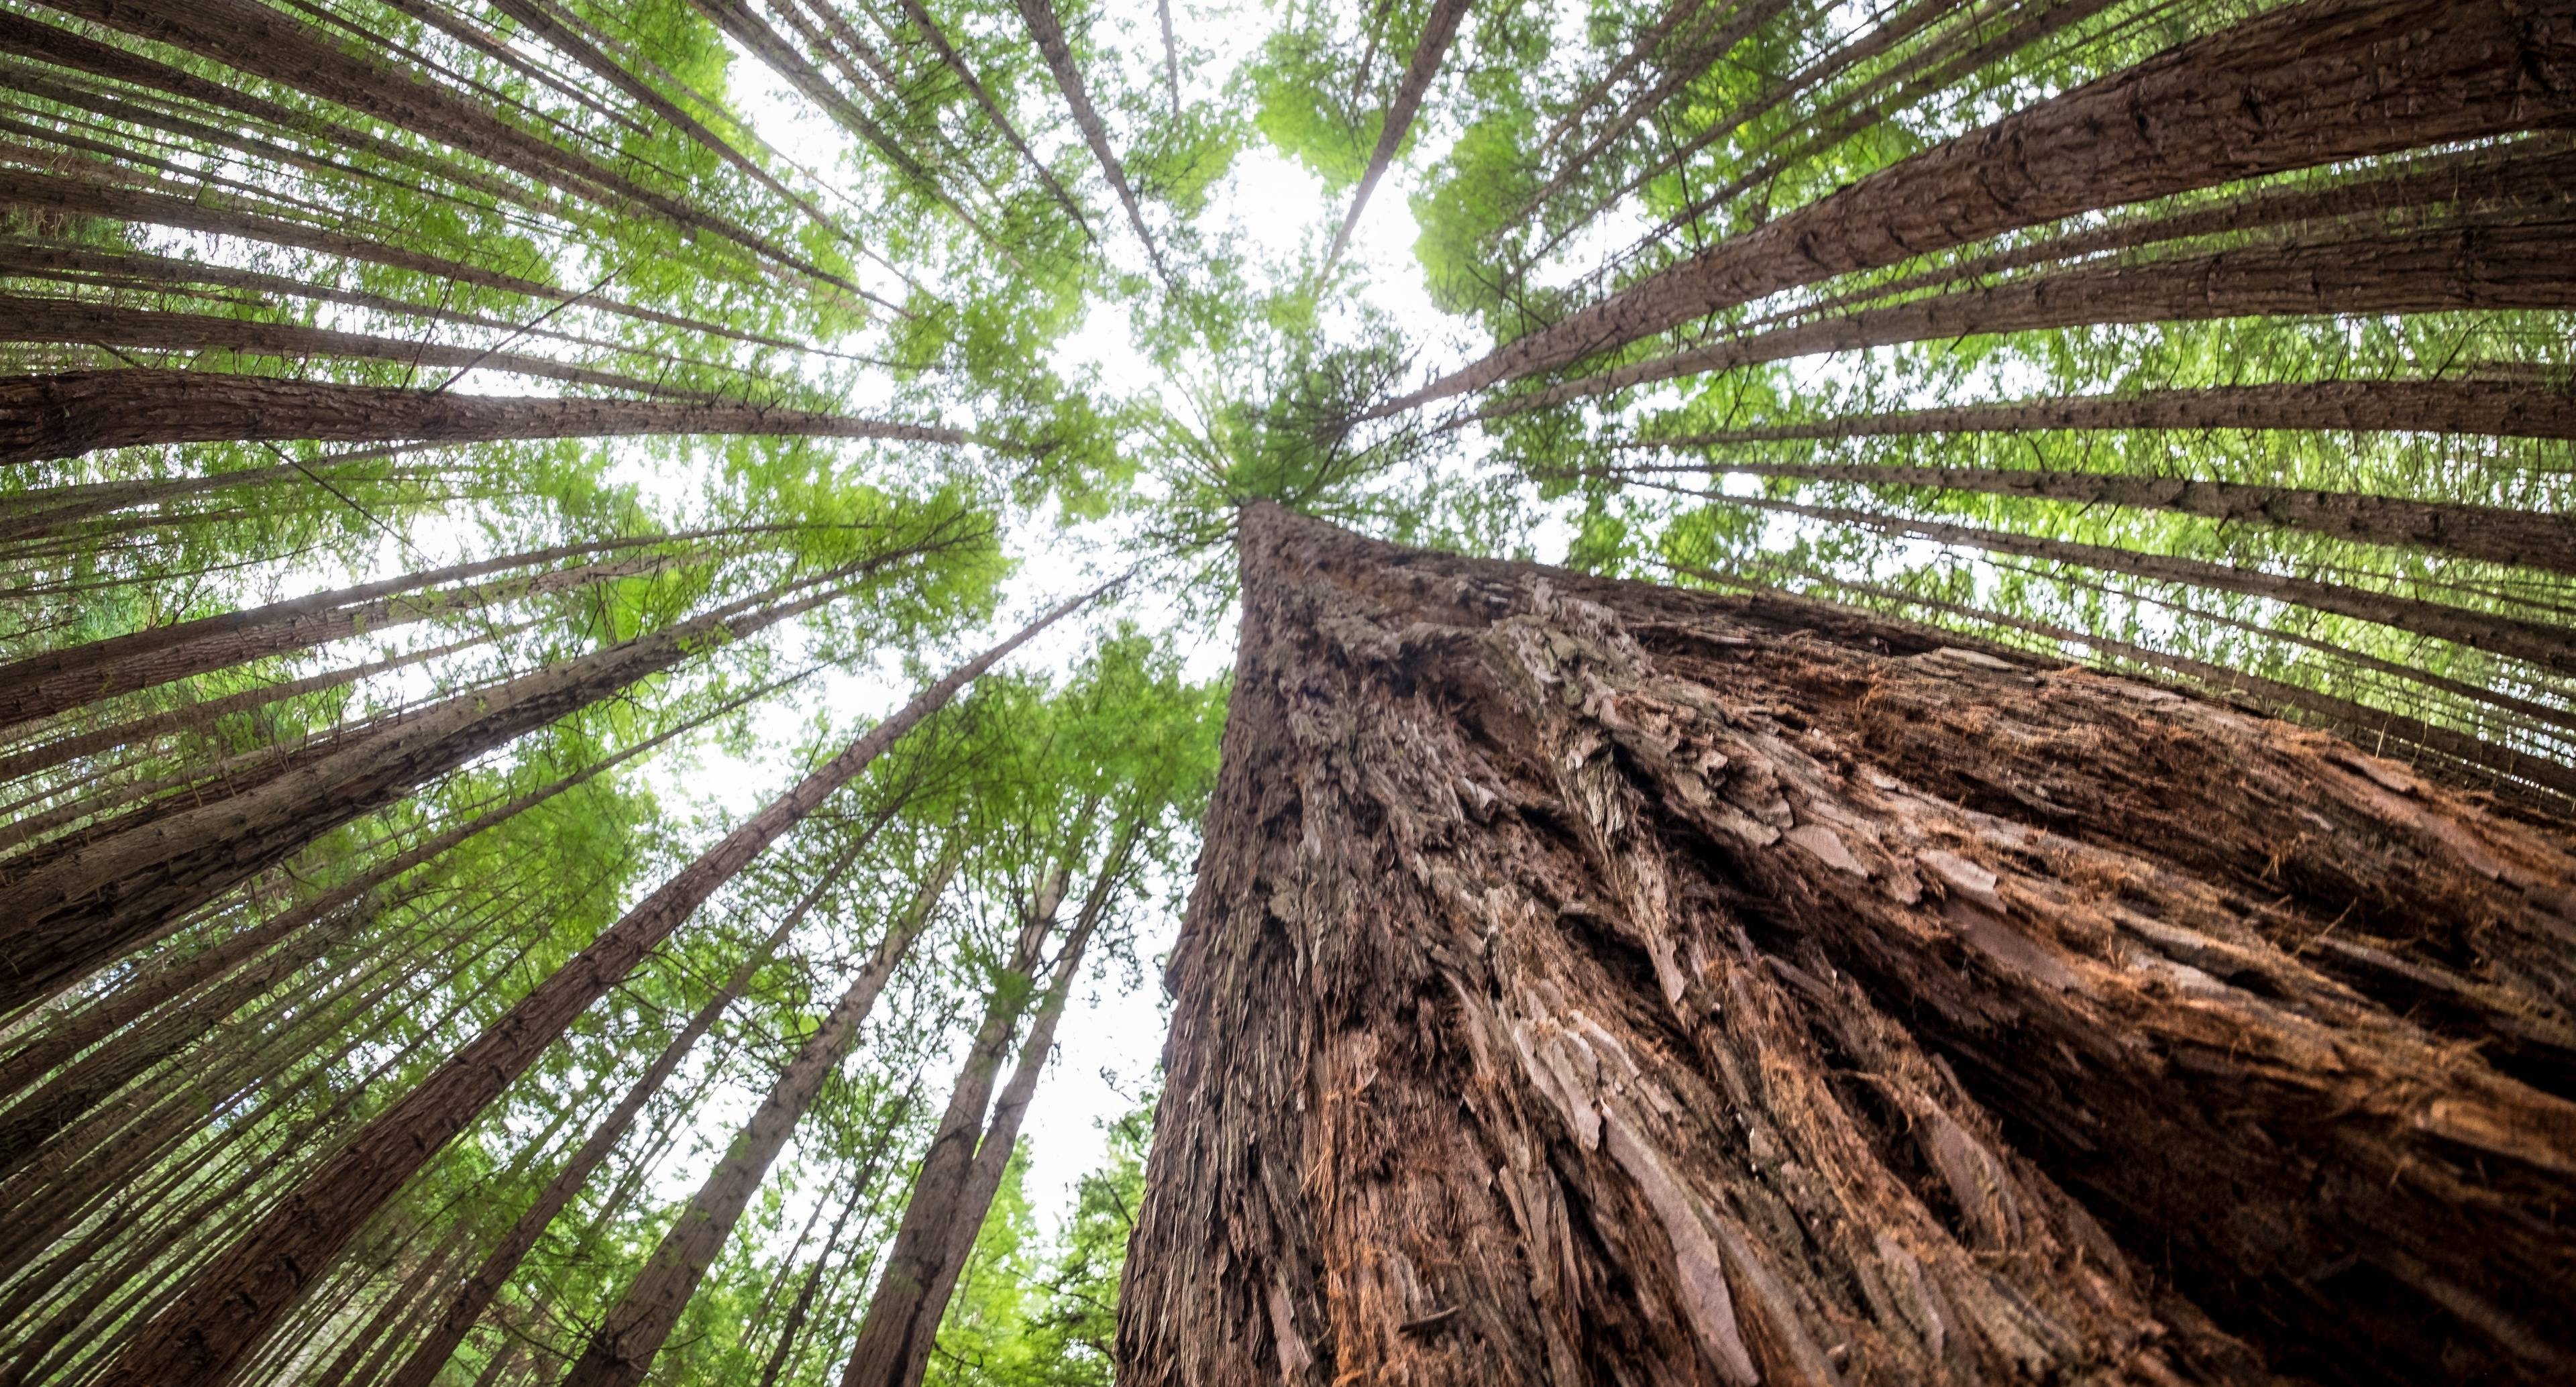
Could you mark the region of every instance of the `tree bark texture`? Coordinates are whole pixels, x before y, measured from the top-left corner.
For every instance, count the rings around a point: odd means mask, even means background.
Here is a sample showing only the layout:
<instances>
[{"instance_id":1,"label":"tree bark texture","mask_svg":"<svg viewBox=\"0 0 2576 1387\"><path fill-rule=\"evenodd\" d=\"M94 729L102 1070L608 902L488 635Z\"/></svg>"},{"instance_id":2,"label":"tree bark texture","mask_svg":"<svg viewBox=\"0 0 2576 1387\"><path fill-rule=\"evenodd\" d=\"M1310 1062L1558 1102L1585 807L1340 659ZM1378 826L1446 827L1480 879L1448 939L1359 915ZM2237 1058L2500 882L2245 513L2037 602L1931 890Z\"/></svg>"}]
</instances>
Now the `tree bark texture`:
<instances>
[{"instance_id":1,"label":"tree bark texture","mask_svg":"<svg viewBox=\"0 0 2576 1387\"><path fill-rule=\"evenodd\" d=\"M437 443L625 435L724 434L859 438L938 444L961 444L965 435L950 429L763 406L728 403L463 395L431 390L291 380L211 372L143 369L0 378L0 464L77 456L96 449L210 441L309 440L324 442L415 441Z\"/></svg>"},{"instance_id":2,"label":"tree bark texture","mask_svg":"<svg viewBox=\"0 0 2576 1387\"><path fill-rule=\"evenodd\" d=\"M1723 597L1390 548L1264 507L1245 515L1243 636L1201 872L1167 978L1176 998L1157 1133L1120 1307L1120 1381L1134 1384L2136 1381L2561 1381L2575 1362L2576 1103L2567 992L2576 980L2576 848L2563 827L2509 819L2326 734L2265 721L2149 685L1957 647L1823 603Z\"/></svg>"},{"instance_id":3,"label":"tree bark texture","mask_svg":"<svg viewBox=\"0 0 2576 1387\"><path fill-rule=\"evenodd\" d=\"M2252 177L2576 121L2576 14L2541 0L2312 0L2223 29L1907 158L1816 202L1733 238L1509 345L1378 412L1389 413L1571 362L1782 289L1869 269L2077 214Z\"/></svg>"}]
</instances>

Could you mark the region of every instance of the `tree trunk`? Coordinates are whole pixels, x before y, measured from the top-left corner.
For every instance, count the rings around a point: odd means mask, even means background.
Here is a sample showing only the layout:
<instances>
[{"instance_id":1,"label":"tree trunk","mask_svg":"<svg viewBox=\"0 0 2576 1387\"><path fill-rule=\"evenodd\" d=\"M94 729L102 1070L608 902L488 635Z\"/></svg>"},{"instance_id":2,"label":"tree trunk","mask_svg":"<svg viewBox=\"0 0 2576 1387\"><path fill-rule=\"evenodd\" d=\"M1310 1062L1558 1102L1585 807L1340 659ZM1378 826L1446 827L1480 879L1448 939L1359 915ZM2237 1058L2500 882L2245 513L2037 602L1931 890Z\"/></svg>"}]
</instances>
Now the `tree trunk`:
<instances>
[{"instance_id":1,"label":"tree trunk","mask_svg":"<svg viewBox=\"0 0 2576 1387\"><path fill-rule=\"evenodd\" d=\"M415 340L216 315L131 308L90 301L0 295L0 341L94 344L177 352L220 352L285 360L325 356L469 369L479 368L646 394L705 397L703 392L678 390L618 372L597 370L518 353L432 344Z\"/></svg>"},{"instance_id":2,"label":"tree trunk","mask_svg":"<svg viewBox=\"0 0 2576 1387\"><path fill-rule=\"evenodd\" d=\"M830 1075L837 1071L882 989L928 922L956 867L957 851L953 843L921 885L909 909L890 928L835 1005L828 1011L669 1230L562 1381L561 1387L631 1387L642 1379L768 1171Z\"/></svg>"},{"instance_id":3,"label":"tree trunk","mask_svg":"<svg viewBox=\"0 0 2576 1387\"><path fill-rule=\"evenodd\" d=\"M2292 241L2130 264L2061 270L1982 289L1965 290L1720 340L1501 399L1481 411L1486 418L1512 415L1643 384L1808 355L1976 335L2107 324L2338 314L2382 314L2501 309L2561 309L2576 303L2576 287L2560 272L2576 242L2576 209L2564 204L2537 215L2445 221L2421 228L2356 230Z\"/></svg>"},{"instance_id":4,"label":"tree trunk","mask_svg":"<svg viewBox=\"0 0 2576 1387\"><path fill-rule=\"evenodd\" d=\"M99 700L159 685L422 620L641 571L629 563L578 567L474 586L439 586L543 564L558 558L654 545L659 536L631 540L564 546L451 566L211 616L179 621L25 656L0 667L0 730L56 715Z\"/></svg>"},{"instance_id":5,"label":"tree trunk","mask_svg":"<svg viewBox=\"0 0 2576 1387\"><path fill-rule=\"evenodd\" d=\"M1754 496L1724 496L1723 503L1790 514L1893 536L1954 544L2286 602L2444 640L2528 662L2561 675L2576 675L2576 630L2546 621L2525 619L2373 589L2336 584L2252 567L2220 564L2192 558L2074 542L1913 517L1889 515Z\"/></svg>"},{"instance_id":6,"label":"tree trunk","mask_svg":"<svg viewBox=\"0 0 2576 1387\"><path fill-rule=\"evenodd\" d=\"M1108 129L1090 99L1061 22L1049 0L1014 0L1028 32L1039 49L1076 124L1118 198L1158 275L1168 283L1170 278L1158 246L1144 222L1138 197L1118 156L1110 144Z\"/></svg>"},{"instance_id":7,"label":"tree trunk","mask_svg":"<svg viewBox=\"0 0 2576 1387\"><path fill-rule=\"evenodd\" d=\"M686 402L467 395L422 389L355 385L194 371L144 369L0 378L0 464L72 457L97 449L211 441L310 440L321 442L403 441L445 443L548 438L705 434L862 438L941 444L966 442L963 433L944 428L718 401Z\"/></svg>"},{"instance_id":8,"label":"tree trunk","mask_svg":"<svg viewBox=\"0 0 2576 1387\"><path fill-rule=\"evenodd\" d=\"M594 1128L451 1299L438 1322L393 1377L388 1387L429 1387L559 1213L579 1194L625 1135L644 1108L688 1054L747 987L847 864L848 858L817 888L801 900L671 1039L610 1112ZM863 850L888 816L881 816L859 839L856 851Z\"/></svg>"},{"instance_id":9,"label":"tree trunk","mask_svg":"<svg viewBox=\"0 0 2576 1387\"><path fill-rule=\"evenodd\" d=\"M2576 392L2523 382L2464 378L2413 380L2330 380L2144 391L2128 395L2074 396L1891 412L1642 440L1633 446L1730 446L1751 443L1947 433L2014 433L2049 430L2268 430L2395 431L2576 440Z\"/></svg>"},{"instance_id":10,"label":"tree trunk","mask_svg":"<svg viewBox=\"0 0 2576 1387\"><path fill-rule=\"evenodd\" d=\"M956 1227L967 1218L966 1199L995 1081L1026 998L1011 996L1006 984L996 983L952 1088L950 1098L916 1173L913 1190L841 1378L841 1387L904 1387L918 1382L936 1335L938 1315L928 1302L940 1282ZM1006 970L1014 975L1029 973L1054 925L1062 889L1061 877L1050 874L1031 903Z\"/></svg>"},{"instance_id":11,"label":"tree trunk","mask_svg":"<svg viewBox=\"0 0 2576 1387\"><path fill-rule=\"evenodd\" d=\"M965 685L1065 614L1089 602L1096 592L1063 604L947 674L674 875L354 1137L239 1242L192 1277L190 1295L134 1334L99 1381L100 1387L149 1387L181 1379L221 1384L296 1302L305 1273L334 1254L399 1187L509 1086L586 1008L615 986L723 884L920 721L947 704Z\"/></svg>"},{"instance_id":12,"label":"tree trunk","mask_svg":"<svg viewBox=\"0 0 2576 1387\"><path fill-rule=\"evenodd\" d=\"M484 106L408 71L393 69L330 44L311 27L253 0L198 0L180 11L139 0L45 0L56 9L222 62L241 71L279 82L520 173L541 186L552 186L615 212L648 211L680 227L710 232L765 260L832 287L857 294L859 287L729 219L656 191L509 123Z\"/></svg>"},{"instance_id":13,"label":"tree trunk","mask_svg":"<svg viewBox=\"0 0 2576 1387\"><path fill-rule=\"evenodd\" d=\"M935 54L979 105L995 128L1022 157L1057 202L1088 238L1097 239L1085 215L1048 165L1033 150L929 11L917 0L898 0L900 8Z\"/></svg>"},{"instance_id":14,"label":"tree trunk","mask_svg":"<svg viewBox=\"0 0 2576 1387\"><path fill-rule=\"evenodd\" d=\"M752 691L547 784L452 825L342 883L283 910L266 921L232 933L186 959L159 965L79 1010L54 1016L40 1029L12 1038L18 1043L0 1062L0 1099L10 1096L158 1007L222 977L250 959L475 836L740 707L768 690Z\"/></svg>"},{"instance_id":15,"label":"tree trunk","mask_svg":"<svg viewBox=\"0 0 2576 1387\"><path fill-rule=\"evenodd\" d=\"M1243 638L1200 876L1174 957L1166 1087L1119 1311L1123 1384L1953 1382L2022 1379L2264 1381L2266 1368L2339 1382L2562 1381L2576 1357L2576 1271L2547 1212L2576 1198L2576 1069L2534 1088L2459 1041L2407 960L2441 950L2481 982L2567 966L2576 846L2561 827L2511 821L2335 739L2128 681L1962 650L1821 603L1736 599L1398 550L1258 506L1245 517ZM2328 931L2387 965L2366 984L2322 970ZM2568 1035L2564 1005L2531 1000L2493 1022Z\"/></svg>"},{"instance_id":16,"label":"tree trunk","mask_svg":"<svg viewBox=\"0 0 2576 1387\"><path fill-rule=\"evenodd\" d=\"M1819 201L1746 232L1502 348L1473 365L1372 412L1381 415L1570 363L1761 296L1843 273L1877 268L2047 221L2246 178L2524 130L2564 126L2576 117L2576 19L2536 0L2309 0L2195 40L1899 161Z\"/></svg>"},{"instance_id":17,"label":"tree trunk","mask_svg":"<svg viewBox=\"0 0 2576 1387\"><path fill-rule=\"evenodd\" d=\"M1323 273L1327 276L1345 248L1374 189L1392 163L1403 142L1471 4L1471 0L1434 0L1414 51L1393 98L1385 112L1379 136L1326 257Z\"/></svg>"},{"instance_id":18,"label":"tree trunk","mask_svg":"<svg viewBox=\"0 0 2576 1387\"><path fill-rule=\"evenodd\" d=\"M2576 574L2576 530L2563 518L2507 508L2179 477L2031 469L1776 462L1716 457L1692 467L1622 469L1631 472L1703 471L1897 488L1917 488L2168 511L2218 520L2275 526L2362 543L2409 548L2502 565Z\"/></svg>"}]
</instances>

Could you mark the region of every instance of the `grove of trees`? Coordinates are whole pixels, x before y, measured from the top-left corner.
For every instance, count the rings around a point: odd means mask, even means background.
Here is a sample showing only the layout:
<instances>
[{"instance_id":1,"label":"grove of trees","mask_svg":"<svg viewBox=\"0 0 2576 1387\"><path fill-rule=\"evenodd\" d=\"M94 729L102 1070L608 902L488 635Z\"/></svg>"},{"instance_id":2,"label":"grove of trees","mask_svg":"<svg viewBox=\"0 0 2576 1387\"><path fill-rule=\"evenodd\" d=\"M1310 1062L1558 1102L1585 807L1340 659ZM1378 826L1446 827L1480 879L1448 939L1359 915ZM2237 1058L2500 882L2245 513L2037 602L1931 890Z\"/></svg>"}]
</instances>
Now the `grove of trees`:
<instances>
[{"instance_id":1,"label":"grove of trees","mask_svg":"<svg viewBox=\"0 0 2576 1387\"><path fill-rule=\"evenodd\" d=\"M948 1387L2576 1381L2576 2L2524 0L0 0L0 1387Z\"/></svg>"}]
</instances>

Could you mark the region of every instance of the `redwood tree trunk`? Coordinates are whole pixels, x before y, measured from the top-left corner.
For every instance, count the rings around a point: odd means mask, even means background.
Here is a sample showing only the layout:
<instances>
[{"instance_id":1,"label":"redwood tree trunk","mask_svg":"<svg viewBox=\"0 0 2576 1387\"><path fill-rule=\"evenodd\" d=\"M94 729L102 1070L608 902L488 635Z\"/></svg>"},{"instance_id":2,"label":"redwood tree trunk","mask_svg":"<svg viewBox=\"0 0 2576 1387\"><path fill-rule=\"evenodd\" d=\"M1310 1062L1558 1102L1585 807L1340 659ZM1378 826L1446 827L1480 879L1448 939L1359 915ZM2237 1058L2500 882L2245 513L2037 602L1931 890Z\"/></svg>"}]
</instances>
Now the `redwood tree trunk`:
<instances>
[{"instance_id":1,"label":"redwood tree trunk","mask_svg":"<svg viewBox=\"0 0 2576 1387\"><path fill-rule=\"evenodd\" d=\"M2565 1381L2576 1355L2576 1262L2556 1212L2576 1206L2576 1033L2567 1022L2576 850L2564 828L2507 819L2335 739L2126 680L1937 645L1918 631L1815 603L1716 596L1396 550L1264 508L1245 519L1244 629L1202 869L1169 976L1176 1000L1164 1098L1119 1313L1122 1383L1925 1382L2068 1380Z\"/></svg>"},{"instance_id":2,"label":"redwood tree trunk","mask_svg":"<svg viewBox=\"0 0 2576 1387\"><path fill-rule=\"evenodd\" d=\"M737 403L459 395L433 390L302 381L209 372L143 369L0 378L0 464L78 455L93 449L187 442L257 440L478 442L505 439L684 434L744 434L875 438L950 444L965 441L955 430Z\"/></svg>"}]
</instances>

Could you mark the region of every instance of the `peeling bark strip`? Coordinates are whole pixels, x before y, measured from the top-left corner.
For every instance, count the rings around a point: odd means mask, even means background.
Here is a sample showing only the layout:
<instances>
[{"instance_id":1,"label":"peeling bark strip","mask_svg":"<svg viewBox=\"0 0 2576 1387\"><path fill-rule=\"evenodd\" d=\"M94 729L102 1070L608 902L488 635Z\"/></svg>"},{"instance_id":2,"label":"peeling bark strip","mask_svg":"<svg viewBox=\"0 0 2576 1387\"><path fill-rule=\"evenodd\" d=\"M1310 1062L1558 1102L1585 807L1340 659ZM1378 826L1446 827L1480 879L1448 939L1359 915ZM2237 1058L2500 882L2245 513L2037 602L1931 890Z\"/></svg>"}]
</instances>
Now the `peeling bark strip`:
<instances>
[{"instance_id":1,"label":"peeling bark strip","mask_svg":"<svg viewBox=\"0 0 2576 1387\"><path fill-rule=\"evenodd\" d=\"M2201 38L1907 158L1831 195L1666 269L1373 413L1390 413L1570 363L1770 293L1854 271L1868 270L2064 217L2242 179L2446 143L2576 123L2576 15L2547 0L2309 0Z\"/></svg>"},{"instance_id":2,"label":"peeling bark strip","mask_svg":"<svg viewBox=\"0 0 2576 1387\"><path fill-rule=\"evenodd\" d=\"M2576 977L2576 849L2563 830L2505 820L2341 741L2134 682L1940 646L1913 630L1814 602L1723 597L1394 549L1262 507L1244 520L1244 629L1201 874L1172 963L1167 1082L1120 1308L1120 1381L1134 1384L1869 1383L2266 1380L2267 1369L2338 1381L2563 1381L2576 1356L2576 1268L2550 1212L2576 1206L2576 1043L2562 990Z\"/></svg>"},{"instance_id":3,"label":"peeling bark strip","mask_svg":"<svg viewBox=\"0 0 2576 1387\"><path fill-rule=\"evenodd\" d=\"M1065 603L946 674L680 870L355 1135L226 1251L196 1271L179 1301L132 1335L98 1381L104 1387L157 1387L176 1382L224 1383L291 1310L311 1283L309 1269L325 1265L390 1197L524 1072L582 1012L625 979L649 951L679 928L714 892L921 721L947 705L960 690L1054 622L1109 590L1105 587Z\"/></svg>"},{"instance_id":4,"label":"peeling bark strip","mask_svg":"<svg viewBox=\"0 0 2576 1387\"><path fill-rule=\"evenodd\" d=\"M212 441L305 440L324 442L410 441L440 443L624 435L727 434L878 439L952 445L967 441L961 432L945 428L730 402L686 402L462 395L419 389L312 382L206 372L145 369L0 378L0 465L75 456L95 449Z\"/></svg>"}]
</instances>

